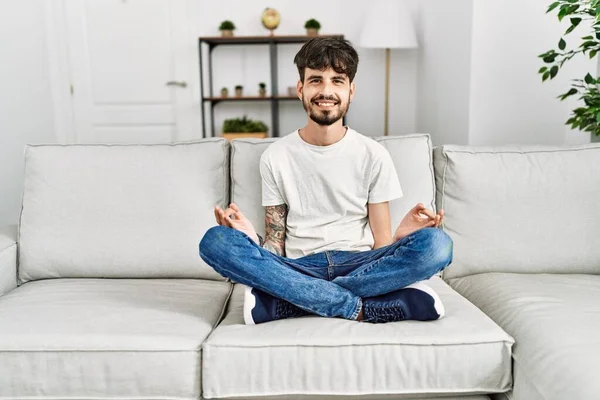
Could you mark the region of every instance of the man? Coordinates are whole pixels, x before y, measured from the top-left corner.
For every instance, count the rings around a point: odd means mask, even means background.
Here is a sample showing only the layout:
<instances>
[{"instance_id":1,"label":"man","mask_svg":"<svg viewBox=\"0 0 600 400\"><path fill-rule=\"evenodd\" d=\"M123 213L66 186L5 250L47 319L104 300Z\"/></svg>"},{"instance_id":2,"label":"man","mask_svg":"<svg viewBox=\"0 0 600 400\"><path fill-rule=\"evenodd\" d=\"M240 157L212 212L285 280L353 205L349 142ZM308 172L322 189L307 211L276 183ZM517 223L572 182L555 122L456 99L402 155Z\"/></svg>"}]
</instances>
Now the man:
<instances>
[{"instance_id":1,"label":"man","mask_svg":"<svg viewBox=\"0 0 600 400\"><path fill-rule=\"evenodd\" d=\"M308 115L307 125L271 144L261 156L262 204L266 208L264 241L235 203L223 210L216 206L214 210L218 225L208 230L199 245L200 256L220 274L246 286L244 301L244 317L246 325L311 314L376 323L405 320L435 320L444 316L444 309L436 293L423 282L449 265L452 260L452 241L439 227L445 214L441 209L437 215L418 203L403 219L392 236L389 201L403 196L390 154L381 144L343 125L342 120L354 96L358 55L348 41L330 38L314 38L305 44L295 57L300 77L296 91Z\"/></svg>"}]
</instances>

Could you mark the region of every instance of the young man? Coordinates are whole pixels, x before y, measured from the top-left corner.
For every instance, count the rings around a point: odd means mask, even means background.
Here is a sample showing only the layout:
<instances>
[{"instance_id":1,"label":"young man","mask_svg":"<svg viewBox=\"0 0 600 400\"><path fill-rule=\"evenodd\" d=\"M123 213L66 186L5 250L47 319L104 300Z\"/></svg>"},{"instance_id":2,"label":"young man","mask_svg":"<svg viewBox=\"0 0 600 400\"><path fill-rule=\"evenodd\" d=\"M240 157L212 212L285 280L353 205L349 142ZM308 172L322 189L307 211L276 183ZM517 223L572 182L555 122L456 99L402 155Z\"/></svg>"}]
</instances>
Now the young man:
<instances>
[{"instance_id":1,"label":"young man","mask_svg":"<svg viewBox=\"0 0 600 400\"><path fill-rule=\"evenodd\" d=\"M199 245L200 256L220 274L246 286L244 305L245 324L252 324L311 314L376 323L404 320L436 320L444 315L443 306L436 293L423 282L449 265L452 260L452 240L439 228L444 214L442 209L437 215L419 204L412 208L392 234L388 202L403 195L390 154L381 144L343 125L342 120L354 96L358 55L348 41L329 38L315 38L306 43L295 57L300 76L296 91L308 115L307 125L271 144L261 157L262 205L266 207L266 234L263 240L236 204L232 204L225 210L215 207L216 226L208 230Z\"/></svg>"}]
</instances>

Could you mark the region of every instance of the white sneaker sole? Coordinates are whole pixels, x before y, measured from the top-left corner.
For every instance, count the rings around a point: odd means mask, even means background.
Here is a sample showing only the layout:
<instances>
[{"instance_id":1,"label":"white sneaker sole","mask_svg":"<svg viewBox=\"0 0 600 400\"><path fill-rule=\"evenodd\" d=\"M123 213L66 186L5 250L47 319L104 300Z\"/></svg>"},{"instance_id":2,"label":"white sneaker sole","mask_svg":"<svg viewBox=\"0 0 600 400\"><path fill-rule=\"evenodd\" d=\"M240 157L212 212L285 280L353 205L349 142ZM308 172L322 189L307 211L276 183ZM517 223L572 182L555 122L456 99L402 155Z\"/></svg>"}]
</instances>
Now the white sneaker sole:
<instances>
[{"instance_id":1,"label":"white sneaker sole","mask_svg":"<svg viewBox=\"0 0 600 400\"><path fill-rule=\"evenodd\" d=\"M256 304L256 299L251 293L252 288L248 286L243 285L245 289L244 290L244 303L243 307L244 321L246 325L254 325L255 323L252 317L252 311Z\"/></svg>"},{"instance_id":2,"label":"white sneaker sole","mask_svg":"<svg viewBox=\"0 0 600 400\"><path fill-rule=\"evenodd\" d=\"M439 320L445 316L445 309L441 300L436 292L429 286L422 281L409 285L405 288L413 288L424 291L434 298L434 304L436 311L439 315Z\"/></svg>"}]
</instances>

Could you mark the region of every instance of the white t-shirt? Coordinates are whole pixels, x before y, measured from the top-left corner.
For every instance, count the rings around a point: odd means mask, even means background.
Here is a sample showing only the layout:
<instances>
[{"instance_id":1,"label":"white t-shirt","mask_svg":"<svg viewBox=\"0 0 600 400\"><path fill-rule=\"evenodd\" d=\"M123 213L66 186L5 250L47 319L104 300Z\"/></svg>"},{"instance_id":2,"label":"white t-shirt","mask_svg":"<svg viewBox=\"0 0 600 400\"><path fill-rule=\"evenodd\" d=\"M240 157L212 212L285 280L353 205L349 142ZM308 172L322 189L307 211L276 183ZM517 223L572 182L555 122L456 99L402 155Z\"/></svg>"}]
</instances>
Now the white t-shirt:
<instances>
[{"instance_id":1,"label":"white t-shirt","mask_svg":"<svg viewBox=\"0 0 600 400\"><path fill-rule=\"evenodd\" d=\"M260 169L262 180L262 206L287 204L288 208L285 249L287 258L296 258L328 250L364 251L373 249L374 240L368 221L367 203L378 203L400 198L403 194L391 156L384 145L349 128L343 138L330 146L317 146L305 142L297 130L271 144L261 156Z\"/></svg>"}]
</instances>

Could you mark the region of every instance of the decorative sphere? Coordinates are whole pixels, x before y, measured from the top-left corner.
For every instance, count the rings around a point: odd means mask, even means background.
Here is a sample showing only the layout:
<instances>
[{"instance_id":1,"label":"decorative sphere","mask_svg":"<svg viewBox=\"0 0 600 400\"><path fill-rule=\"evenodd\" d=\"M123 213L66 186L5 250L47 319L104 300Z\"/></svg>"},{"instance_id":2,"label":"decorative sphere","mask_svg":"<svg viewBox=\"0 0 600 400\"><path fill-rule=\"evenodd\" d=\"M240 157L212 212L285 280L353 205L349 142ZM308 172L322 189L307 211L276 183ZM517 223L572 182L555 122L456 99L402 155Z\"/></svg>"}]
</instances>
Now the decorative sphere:
<instances>
[{"instance_id":1,"label":"decorative sphere","mask_svg":"<svg viewBox=\"0 0 600 400\"><path fill-rule=\"evenodd\" d=\"M262 23L265 28L272 30L277 28L280 22L281 17L278 11L274 9L270 8L266 8L263 13L262 16Z\"/></svg>"}]
</instances>

